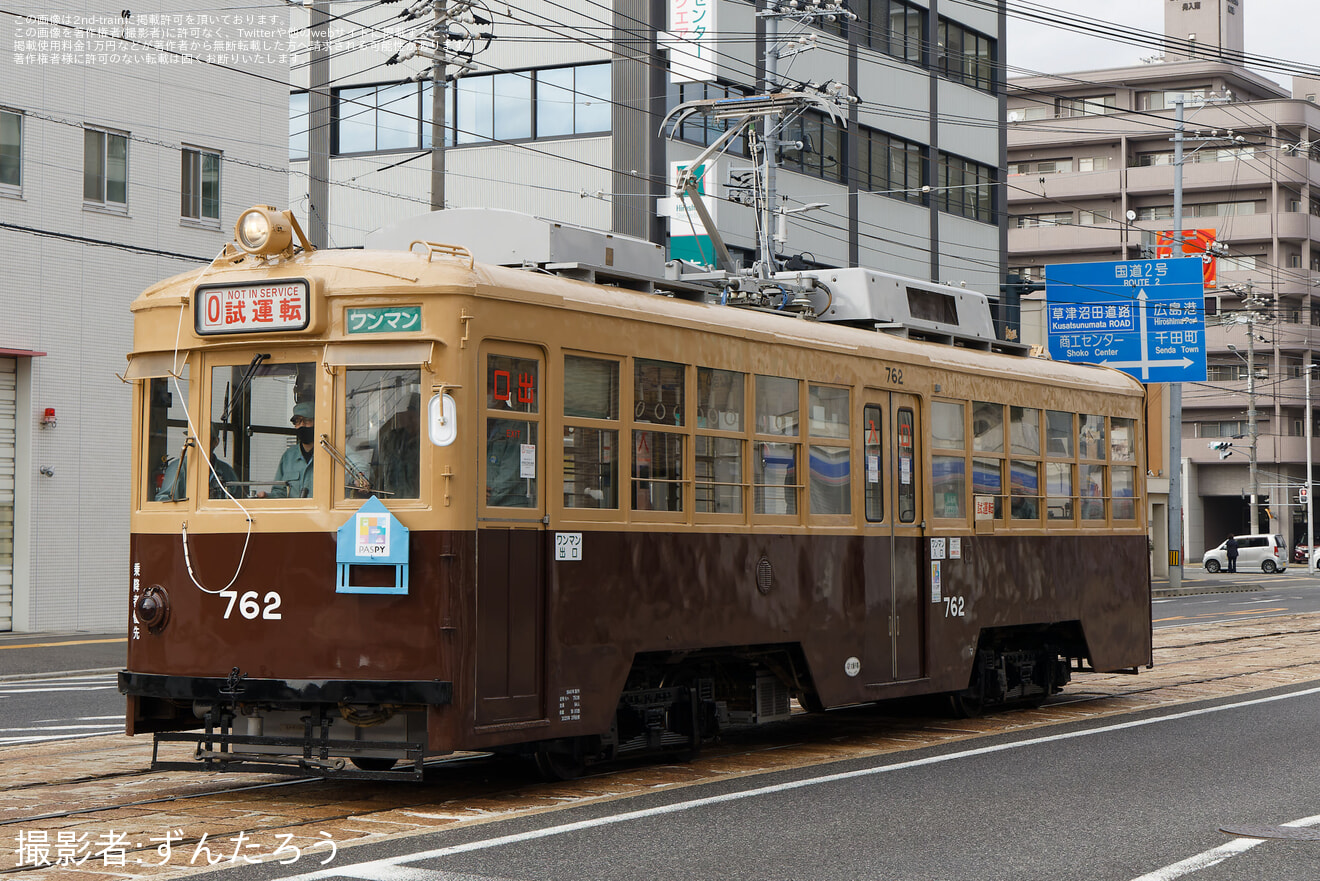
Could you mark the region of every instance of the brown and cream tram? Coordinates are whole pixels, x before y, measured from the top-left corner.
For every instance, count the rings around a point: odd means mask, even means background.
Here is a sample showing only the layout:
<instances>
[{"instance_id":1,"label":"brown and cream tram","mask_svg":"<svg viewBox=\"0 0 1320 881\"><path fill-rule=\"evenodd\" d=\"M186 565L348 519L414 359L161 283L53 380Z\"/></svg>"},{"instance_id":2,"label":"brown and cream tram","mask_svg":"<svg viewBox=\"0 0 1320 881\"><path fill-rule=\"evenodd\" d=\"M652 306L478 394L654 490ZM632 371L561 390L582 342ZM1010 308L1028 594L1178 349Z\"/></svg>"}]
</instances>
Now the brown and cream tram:
<instances>
[{"instance_id":1,"label":"brown and cream tram","mask_svg":"<svg viewBox=\"0 0 1320 881\"><path fill-rule=\"evenodd\" d=\"M1152 662L1142 386L1117 371L1030 358L967 330L964 319L981 304L968 292L854 269L814 273L810 309L731 308L691 287L620 270L615 257L652 246L611 237L590 239L594 261L537 265L534 272L476 261L464 247L402 242L397 249L323 250L292 246L289 215L258 208L240 220L239 244L209 267L155 285L134 302L135 340L126 378L135 384L130 641L120 688L128 697L127 732L192 744L201 767L337 774L349 760L370 774L401 766L417 776L426 757L465 750L528 753L554 774L639 750L691 748L723 727L786 718L792 696L811 709L946 692L964 712L1045 700L1077 670L1132 670ZM889 292L909 307L907 329L889 333L823 321ZM543 233L573 242L588 235L554 226Z\"/></svg>"}]
</instances>

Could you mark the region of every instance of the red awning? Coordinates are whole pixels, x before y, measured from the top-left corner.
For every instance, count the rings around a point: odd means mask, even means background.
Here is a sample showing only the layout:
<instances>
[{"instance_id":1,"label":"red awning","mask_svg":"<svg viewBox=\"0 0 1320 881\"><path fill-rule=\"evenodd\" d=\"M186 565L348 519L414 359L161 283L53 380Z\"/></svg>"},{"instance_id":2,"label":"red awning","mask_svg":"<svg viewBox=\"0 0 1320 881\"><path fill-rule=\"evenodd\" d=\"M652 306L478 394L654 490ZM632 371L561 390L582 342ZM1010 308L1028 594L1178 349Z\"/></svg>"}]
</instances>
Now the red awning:
<instances>
[{"instance_id":1,"label":"red awning","mask_svg":"<svg viewBox=\"0 0 1320 881\"><path fill-rule=\"evenodd\" d=\"M33 350L16 349L0 347L0 357L43 357L47 353Z\"/></svg>"}]
</instances>

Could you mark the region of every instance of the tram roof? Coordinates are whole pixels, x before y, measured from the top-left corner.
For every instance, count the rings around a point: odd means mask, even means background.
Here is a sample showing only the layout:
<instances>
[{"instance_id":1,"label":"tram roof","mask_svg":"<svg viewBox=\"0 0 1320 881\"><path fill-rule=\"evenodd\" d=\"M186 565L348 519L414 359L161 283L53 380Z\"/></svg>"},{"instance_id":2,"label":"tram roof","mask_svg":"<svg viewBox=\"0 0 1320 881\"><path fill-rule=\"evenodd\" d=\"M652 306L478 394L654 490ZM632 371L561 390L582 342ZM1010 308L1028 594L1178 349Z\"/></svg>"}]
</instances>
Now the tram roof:
<instances>
[{"instance_id":1,"label":"tram roof","mask_svg":"<svg viewBox=\"0 0 1320 881\"><path fill-rule=\"evenodd\" d=\"M304 277L321 282L327 297L356 296L372 291L388 296L426 292L503 298L514 289L523 301L572 308L673 327L813 349L839 354L857 354L935 368L998 373L1019 380L1051 385L1071 385L1101 392L1140 396L1143 390L1137 380L1113 368L996 353L800 318L788 313L708 303L590 283L552 274L478 263L467 257L413 250L322 249L271 262L249 257L234 263L216 263L202 270L181 273L149 287L130 306L134 314L159 309L177 309L190 302L196 287Z\"/></svg>"}]
</instances>

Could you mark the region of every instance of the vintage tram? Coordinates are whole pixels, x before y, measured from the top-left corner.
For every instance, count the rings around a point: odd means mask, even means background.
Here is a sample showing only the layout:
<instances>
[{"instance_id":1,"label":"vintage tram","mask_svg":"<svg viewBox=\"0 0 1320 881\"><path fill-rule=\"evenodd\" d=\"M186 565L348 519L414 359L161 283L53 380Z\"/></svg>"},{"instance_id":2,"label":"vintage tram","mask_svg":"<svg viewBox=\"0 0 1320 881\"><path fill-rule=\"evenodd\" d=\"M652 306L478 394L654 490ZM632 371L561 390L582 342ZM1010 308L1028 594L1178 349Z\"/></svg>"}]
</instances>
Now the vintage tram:
<instances>
[{"instance_id":1,"label":"vintage tram","mask_svg":"<svg viewBox=\"0 0 1320 881\"><path fill-rule=\"evenodd\" d=\"M419 777L425 758L461 751L524 753L558 776L641 750L690 749L725 726L785 719L792 697L811 710L924 694L948 694L963 712L1045 700L1078 670L1133 671L1152 662L1142 386L1116 370L1052 362L995 340L983 295L857 268L792 274L783 297L738 308L727 284L681 280L652 244L501 212L438 212L384 234L365 250L313 250L288 214L260 207L242 215L234 245L211 265L155 285L134 301L135 339L125 379L135 385L129 661L120 676L130 734L154 734L156 766ZM158 751L176 740L194 747L191 763ZM462 234L471 247L435 243Z\"/></svg>"}]
</instances>

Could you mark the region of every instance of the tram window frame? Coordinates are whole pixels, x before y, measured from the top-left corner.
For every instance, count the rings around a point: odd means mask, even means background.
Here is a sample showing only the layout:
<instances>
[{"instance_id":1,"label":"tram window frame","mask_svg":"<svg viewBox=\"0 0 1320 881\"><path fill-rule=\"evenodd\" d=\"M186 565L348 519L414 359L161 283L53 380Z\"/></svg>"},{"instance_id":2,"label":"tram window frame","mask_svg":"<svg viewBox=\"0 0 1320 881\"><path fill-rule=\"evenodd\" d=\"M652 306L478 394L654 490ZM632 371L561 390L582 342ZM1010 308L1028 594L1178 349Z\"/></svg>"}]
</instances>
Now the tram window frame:
<instances>
[{"instance_id":1,"label":"tram window frame","mask_svg":"<svg viewBox=\"0 0 1320 881\"><path fill-rule=\"evenodd\" d=\"M807 382L807 389L807 490L805 494L811 519L828 522L851 523L853 510L852 497L852 390L847 387ZM825 463L823 458L818 459L818 452L824 456L842 456L834 464L843 464L845 477L841 485L830 485L823 476L818 479L818 462ZM835 496L833 501L841 503L842 510L824 510L831 495Z\"/></svg>"},{"instance_id":2,"label":"tram window frame","mask_svg":"<svg viewBox=\"0 0 1320 881\"><path fill-rule=\"evenodd\" d=\"M973 401L970 408L971 426L971 494L973 498L989 496L993 499L994 521L1005 520L1005 495L1006 435L1009 423L1005 413L1005 405L997 402ZM991 473L995 474L993 482L988 479Z\"/></svg>"},{"instance_id":3,"label":"tram window frame","mask_svg":"<svg viewBox=\"0 0 1320 881\"><path fill-rule=\"evenodd\" d=\"M620 515L620 476L623 456L619 444L622 429L623 357L573 351L564 351L563 358L561 461L559 494L565 517L576 520L618 519ZM591 448L590 434L594 432L600 472L594 486L579 487L579 467L583 462L578 450ZM586 407L575 391L585 383L598 384L604 379L604 408ZM612 440L612 446L601 446L602 440ZM601 375L593 378L586 374L598 370ZM611 458L605 458L607 450L612 450ZM577 446L580 438L586 446Z\"/></svg>"},{"instance_id":4,"label":"tram window frame","mask_svg":"<svg viewBox=\"0 0 1320 881\"><path fill-rule=\"evenodd\" d=\"M1045 494L1047 523L1062 526L1075 524L1078 511L1077 498L1075 492L1076 482L1074 450L1075 446L1076 414L1072 412L1045 409ZM1066 476L1068 482L1064 492L1056 492L1057 479L1059 475Z\"/></svg>"},{"instance_id":5,"label":"tram window frame","mask_svg":"<svg viewBox=\"0 0 1320 881\"><path fill-rule=\"evenodd\" d=\"M144 503L174 504L188 500L187 486L188 470L191 464L189 453L196 444L185 444L185 440L191 435L188 419L188 409L192 392L189 382L189 365L184 364L177 381L173 376L145 378L143 385L143 411L141 461L141 473ZM169 492L177 485L177 478L171 478L171 464L182 458L182 466L173 469L175 473L182 471L183 483L180 494ZM161 405L162 395L168 395L168 404ZM171 420L170 413L176 410L181 413ZM171 429L178 431L177 437L171 438ZM175 399L182 397L182 404Z\"/></svg>"},{"instance_id":6,"label":"tram window frame","mask_svg":"<svg viewBox=\"0 0 1320 881\"><path fill-rule=\"evenodd\" d=\"M884 408L878 404L866 404L863 408L863 425L862 445L864 468L864 477L862 490L864 515L868 523L885 523L885 454L884 439L885 435Z\"/></svg>"},{"instance_id":7,"label":"tram window frame","mask_svg":"<svg viewBox=\"0 0 1320 881\"><path fill-rule=\"evenodd\" d=\"M1077 487L1079 516L1083 525L1104 524L1108 519L1109 500L1107 459L1109 451L1108 447L1106 418L1102 415L1079 413L1077 420Z\"/></svg>"},{"instance_id":8,"label":"tram window frame","mask_svg":"<svg viewBox=\"0 0 1320 881\"><path fill-rule=\"evenodd\" d=\"M629 429L629 507L635 517L685 523L691 508L689 497L692 480L688 457L691 446L688 409L691 365L658 358L630 358L631 415ZM671 378L676 367L681 377L677 400L665 401L663 373L669 372ZM676 468L677 477L655 477L655 457L661 454L662 445L666 448L668 462L663 473L673 474ZM638 449L644 437L649 444L649 463L644 467ZM665 507L655 507L657 485L669 491L661 496ZM657 393L653 401L648 394L648 377L654 377ZM640 474L643 467L650 469L647 475ZM640 491L646 488L645 505ZM668 447L676 444L677 450Z\"/></svg>"},{"instance_id":9,"label":"tram window frame","mask_svg":"<svg viewBox=\"0 0 1320 881\"><path fill-rule=\"evenodd\" d=\"M760 522L798 523L802 512L801 495L804 488L800 481L803 425L800 417L807 383L802 379L755 373L752 411L754 415L753 429L754 446L751 457L752 517ZM790 464L784 474L785 482L769 483L764 481L772 454L781 451L776 448L788 448ZM783 491L784 511L767 511L768 493L773 490ZM770 412L792 401L796 401L795 409ZM787 393L787 384L793 384L793 394Z\"/></svg>"},{"instance_id":10,"label":"tram window frame","mask_svg":"<svg viewBox=\"0 0 1320 881\"><path fill-rule=\"evenodd\" d=\"M1136 462L1138 461L1137 448L1136 420L1128 417L1110 417L1108 448L1109 452L1110 510L1112 521L1132 522L1138 519ZM1120 494L1120 487L1127 490L1127 495ZM1120 442L1120 437L1126 438Z\"/></svg>"},{"instance_id":11,"label":"tram window frame","mask_svg":"<svg viewBox=\"0 0 1320 881\"><path fill-rule=\"evenodd\" d=\"M351 464L369 477L370 487L366 492L354 486L348 476L335 479L336 493L340 499L358 500L375 493L385 504L422 502L423 490L427 483L423 478L421 398L421 366L401 365L369 366L347 366L342 373L342 393L335 395L344 432L339 448ZM367 415L366 422L378 426L373 436L368 427L369 447L354 446L359 419L349 410L350 394L388 395L390 389L401 390L403 407L396 406L388 415L374 401L360 405L377 411L374 419ZM381 381L373 388L352 386L351 376L355 374L379 374ZM386 479L382 473L401 464L404 472ZM400 479L412 493L406 494L395 489ZM335 462L335 474L340 475L344 468ZM407 452L412 452L412 462L408 462ZM370 451L370 456L364 456L362 449ZM388 444L390 455L384 452Z\"/></svg>"},{"instance_id":12,"label":"tram window frame","mask_svg":"<svg viewBox=\"0 0 1320 881\"><path fill-rule=\"evenodd\" d=\"M1009 517L1014 524L1038 526L1041 519L1043 504L1040 479L1043 472L1042 464L1041 437L1042 409L1015 405L1009 405L1008 475ZM1028 473L1032 475L1029 482L1035 486L1032 492L1027 477Z\"/></svg>"},{"instance_id":13,"label":"tram window frame","mask_svg":"<svg viewBox=\"0 0 1320 881\"><path fill-rule=\"evenodd\" d=\"M749 483L746 440L749 424L747 403L750 399L747 373L698 365L697 374L693 477L693 518L696 523L743 523L747 515ZM717 480L716 477L728 477L727 468L732 463L736 468L732 480Z\"/></svg>"},{"instance_id":14,"label":"tram window frame","mask_svg":"<svg viewBox=\"0 0 1320 881\"><path fill-rule=\"evenodd\" d=\"M960 522L965 525L970 513L968 487L968 425L970 401L932 400L930 425L932 453L931 457L932 519ZM956 483L958 488L955 498L957 507L951 510L948 506L950 495L946 489ZM942 466L951 466L957 473L942 477L940 473Z\"/></svg>"},{"instance_id":15,"label":"tram window frame","mask_svg":"<svg viewBox=\"0 0 1320 881\"><path fill-rule=\"evenodd\" d=\"M543 506L544 472L542 451L545 411L543 399L545 359L524 350L498 348L486 351L481 366L483 389L482 431L483 435L481 481L484 508L514 511L539 511ZM534 477L522 477L522 459L528 439L533 450ZM527 504L501 504L507 498L515 498L519 495L514 488L520 480L523 484L522 497ZM501 480L508 483L508 487L495 486L496 470L491 466L500 466ZM506 378L504 396L500 396L498 377L502 373ZM526 373L529 363L534 369L534 373ZM513 468L518 470L518 477L512 477ZM519 434L508 433L518 427ZM529 437L521 436L524 429Z\"/></svg>"},{"instance_id":16,"label":"tram window frame","mask_svg":"<svg viewBox=\"0 0 1320 881\"><path fill-rule=\"evenodd\" d=\"M204 409L209 415L205 443L210 444L210 432L217 429L230 437L221 440L221 457L234 470L244 498L254 502L315 503L327 477L317 469L318 460L333 461L320 450L319 436L330 434L325 425L326 416L316 401L320 394L319 361L308 352L295 352L287 356L262 359L249 379L243 392L245 403L231 402L228 422L224 420L227 396L236 390L257 359L226 352L216 354L205 361ZM274 479L285 456L298 445L297 430L291 423L294 408L305 403L313 404L315 430L313 436L311 484L305 496L275 495ZM275 409L261 418L277 421L254 423L249 415L255 395L261 408L274 407L276 397L266 393L271 380L291 383L283 408L282 420ZM253 455L253 439L268 435L283 437L283 449L278 444ZM229 370L229 379L220 390L218 372ZM254 461L261 464L261 470L255 474L252 470Z\"/></svg>"}]
</instances>

